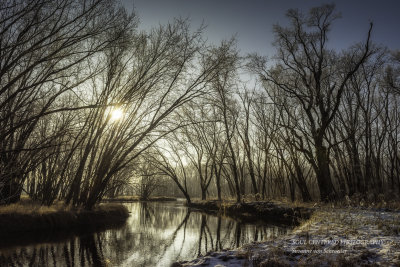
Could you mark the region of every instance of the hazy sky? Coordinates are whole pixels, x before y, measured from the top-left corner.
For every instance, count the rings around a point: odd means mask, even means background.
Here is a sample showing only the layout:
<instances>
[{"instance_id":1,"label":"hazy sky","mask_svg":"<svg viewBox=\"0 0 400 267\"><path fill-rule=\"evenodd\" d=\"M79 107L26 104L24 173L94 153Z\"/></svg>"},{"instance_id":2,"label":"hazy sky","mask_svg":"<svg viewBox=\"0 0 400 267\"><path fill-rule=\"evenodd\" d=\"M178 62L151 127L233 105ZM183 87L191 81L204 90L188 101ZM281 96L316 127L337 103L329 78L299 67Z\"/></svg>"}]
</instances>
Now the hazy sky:
<instances>
[{"instance_id":1,"label":"hazy sky","mask_svg":"<svg viewBox=\"0 0 400 267\"><path fill-rule=\"evenodd\" d=\"M362 1L350 0L323 1L311 0L279 0L275 1L269 0L152 0L123 0L126 7L131 10L133 6L140 19L142 29L146 29L171 21L175 17L189 17L193 27L198 27L203 21L207 26L205 35L211 42L218 43L223 39L227 39L236 34L239 48L243 53L256 52L271 56L275 50L272 44L274 37L272 31L273 24L285 25L287 21L285 14L289 8L298 8L306 12L312 7L327 3L335 3L337 11L343 15L333 26L330 38L330 47L341 49L349 46L366 38L370 20L374 22L374 27L372 39L375 43L386 45L391 49L400 49L400 0L366 0Z\"/></svg>"}]
</instances>

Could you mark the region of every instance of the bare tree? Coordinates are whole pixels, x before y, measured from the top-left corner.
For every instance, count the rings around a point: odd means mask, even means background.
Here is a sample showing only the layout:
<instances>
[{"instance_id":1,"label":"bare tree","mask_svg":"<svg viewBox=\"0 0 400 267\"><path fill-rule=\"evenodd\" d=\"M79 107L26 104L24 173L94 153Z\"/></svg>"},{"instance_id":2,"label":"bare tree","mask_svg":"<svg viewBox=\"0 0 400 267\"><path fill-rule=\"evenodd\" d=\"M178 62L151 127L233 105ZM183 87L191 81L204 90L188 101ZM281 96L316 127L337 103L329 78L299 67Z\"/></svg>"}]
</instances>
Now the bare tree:
<instances>
[{"instance_id":1,"label":"bare tree","mask_svg":"<svg viewBox=\"0 0 400 267\"><path fill-rule=\"evenodd\" d=\"M331 25L339 16L334 13L334 5L326 5L311 9L306 17L297 10L288 10L287 15L291 24L288 28L277 26L273 27L276 35L276 43L278 50L278 62L275 67L267 68L265 59L257 56L253 57L252 68L260 76L267 90L272 86L278 88L284 96L292 99L306 119L303 125L297 125L311 135L313 145L312 150L308 150L304 147L296 147L300 151L312 154L312 163L317 179L321 200L331 200L337 198L337 193L332 182L330 170L330 158L328 146L325 140L329 126L336 115L340 105L343 93L349 81L360 67L373 52L370 46L370 36L372 28L371 23L366 42L362 45L355 46L343 55L334 52L327 47L328 35Z\"/></svg>"},{"instance_id":2,"label":"bare tree","mask_svg":"<svg viewBox=\"0 0 400 267\"><path fill-rule=\"evenodd\" d=\"M0 141L0 189L2 202L8 202L18 200L27 173L36 166L28 164L29 160L42 149L41 142L47 147L46 140L34 142L30 139L41 118L49 114L63 110L68 107L60 107L57 101L60 96L72 93L75 88L94 74L82 70L81 63L89 58L93 57L105 48L117 43L124 29L130 24L132 17L127 16L125 12L117 7L114 1L108 0L89 1L65 0L48 1L44 0L29 1L25 0L3 1L0 10Z\"/></svg>"},{"instance_id":3,"label":"bare tree","mask_svg":"<svg viewBox=\"0 0 400 267\"><path fill-rule=\"evenodd\" d=\"M101 91L108 90L113 87L118 90L112 90L114 102L125 103L122 107L125 114L124 118L111 126L107 146L102 148L102 155L97 161L97 169L86 200L80 202L85 204L86 208L91 208L102 196L107 182L118 172L158 140L175 129L182 126L181 122L177 123L173 120L168 121L173 112L194 98L203 95L207 90L207 83L216 77L217 72L226 61L224 53L207 55L205 52L200 30L192 34L186 21L177 20L172 24L159 28L147 36L143 34L134 40L134 50L127 50L128 56L127 61L121 65L123 69L113 73L113 78L109 83L111 87L106 87ZM96 129L96 134L100 133L98 129L107 128L108 120L103 121L101 115L95 118L101 121L101 127ZM106 138L102 132L101 139Z\"/></svg>"},{"instance_id":4,"label":"bare tree","mask_svg":"<svg viewBox=\"0 0 400 267\"><path fill-rule=\"evenodd\" d=\"M250 137L253 132L251 120L251 115L252 107L255 95L255 91L250 91L245 88L243 94L239 94L242 104L244 112L244 117L241 124L239 122L240 128L239 126L238 133L240 138L243 144L243 147L247 161L247 167L249 174L252 187L252 192L256 197L257 201L259 196L258 192L258 188L256 178L254 163L253 143Z\"/></svg>"},{"instance_id":5,"label":"bare tree","mask_svg":"<svg viewBox=\"0 0 400 267\"><path fill-rule=\"evenodd\" d=\"M152 167L152 169L157 170L160 174L168 177L172 179L179 189L184 196L189 205L191 201L188 184L192 174L190 169L184 160L182 156L183 152L179 150L179 145L175 143L171 140L165 139L161 146L156 146L151 148L149 153L146 153L146 158L148 162Z\"/></svg>"},{"instance_id":6,"label":"bare tree","mask_svg":"<svg viewBox=\"0 0 400 267\"><path fill-rule=\"evenodd\" d=\"M132 173L129 178L134 181L130 183L133 190L139 197L142 200L149 200L150 196L158 189L163 188L163 182L164 178L160 171L158 171L158 168L154 168L153 165L145 161L150 157L143 156L141 158L142 162L135 162L136 168L133 175Z\"/></svg>"},{"instance_id":7,"label":"bare tree","mask_svg":"<svg viewBox=\"0 0 400 267\"><path fill-rule=\"evenodd\" d=\"M206 199L209 186L215 174L215 170L217 167L215 160L218 147L217 140L218 133L215 128L216 121L208 119L211 106L205 101L197 98L196 103L191 103L184 108L184 115L190 123L187 126L182 128L176 136L179 138L175 141L181 144L181 148L189 162L196 169L201 191L201 195L202 201Z\"/></svg>"},{"instance_id":8,"label":"bare tree","mask_svg":"<svg viewBox=\"0 0 400 267\"><path fill-rule=\"evenodd\" d=\"M230 42L224 42L222 48L224 48L217 53L225 52L229 52L226 56L228 56L226 63L222 68L218 70L218 74L212 84L217 96L215 103L222 115L222 117L228 150L227 156L227 160L232 175L237 202L241 202L241 194L239 176L238 156L234 148L234 134L235 136L238 117L238 105L235 105L235 100L232 96L232 90L235 85L235 79L238 57L236 51L230 51L233 40Z\"/></svg>"},{"instance_id":9,"label":"bare tree","mask_svg":"<svg viewBox=\"0 0 400 267\"><path fill-rule=\"evenodd\" d=\"M396 51L392 51L392 60L393 64L388 66L387 65L386 72L385 82L389 89L390 89L397 94L400 94L400 50Z\"/></svg>"}]
</instances>

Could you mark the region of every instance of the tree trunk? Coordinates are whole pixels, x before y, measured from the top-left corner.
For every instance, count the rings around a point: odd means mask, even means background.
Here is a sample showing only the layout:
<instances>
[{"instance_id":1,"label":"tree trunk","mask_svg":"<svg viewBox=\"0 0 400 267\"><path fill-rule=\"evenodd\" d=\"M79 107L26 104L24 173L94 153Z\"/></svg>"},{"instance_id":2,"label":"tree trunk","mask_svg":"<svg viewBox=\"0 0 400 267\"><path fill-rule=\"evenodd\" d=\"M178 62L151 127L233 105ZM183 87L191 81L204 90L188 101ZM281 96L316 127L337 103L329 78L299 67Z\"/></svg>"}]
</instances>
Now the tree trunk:
<instances>
[{"instance_id":1,"label":"tree trunk","mask_svg":"<svg viewBox=\"0 0 400 267\"><path fill-rule=\"evenodd\" d=\"M312 198L309 192L304 176L300 166L295 166L296 170L297 184L299 188L302 197L302 201L304 202L308 202L312 201Z\"/></svg>"},{"instance_id":2,"label":"tree trunk","mask_svg":"<svg viewBox=\"0 0 400 267\"><path fill-rule=\"evenodd\" d=\"M207 188L203 188L202 186L201 191L201 198L202 200L206 200L206 196Z\"/></svg>"},{"instance_id":3,"label":"tree trunk","mask_svg":"<svg viewBox=\"0 0 400 267\"><path fill-rule=\"evenodd\" d=\"M22 191L22 186L18 183L14 182L12 178L11 180L7 180L0 189L0 204L9 204L19 202Z\"/></svg>"},{"instance_id":4,"label":"tree trunk","mask_svg":"<svg viewBox=\"0 0 400 267\"><path fill-rule=\"evenodd\" d=\"M322 144L322 138L318 138L315 143L316 153L316 158L317 164L316 175L318 183L320 194L320 200L325 202L332 201L337 199L337 193L333 185L331 178L329 162L329 157L327 148Z\"/></svg>"},{"instance_id":5,"label":"tree trunk","mask_svg":"<svg viewBox=\"0 0 400 267\"><path fill-rule=\"evenodd\" d=\"M216 179L217 195L218 200L220 201L222 200L221 191L220 176L220 174L217 174L217 171L215 171L216 177L215 175Z\"/></svg>"}]
</instances>

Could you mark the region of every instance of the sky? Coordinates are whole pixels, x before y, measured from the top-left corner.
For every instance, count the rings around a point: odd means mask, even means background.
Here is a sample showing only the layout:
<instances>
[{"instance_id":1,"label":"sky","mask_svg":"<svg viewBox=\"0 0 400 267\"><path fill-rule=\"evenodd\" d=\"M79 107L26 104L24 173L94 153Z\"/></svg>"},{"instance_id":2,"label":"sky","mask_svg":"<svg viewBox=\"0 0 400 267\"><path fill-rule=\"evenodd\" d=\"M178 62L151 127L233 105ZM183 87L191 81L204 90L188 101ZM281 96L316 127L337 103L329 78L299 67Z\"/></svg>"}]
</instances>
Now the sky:
<instances>
[{"instance_id":1,"label":"sky","mask_svg":"<svg viewBox=\"0 0 400 267\"><path fill-rule=\"evenodd\" d=\"M343 0L329 1L307 0L201 0L121 0L128 10L134 9L140 20L140 29L147 30L160 24L165 24L177 17L190 18L192 27L197 28L203 22L207 27L203 35L211 42L217 44L224 39L229 39L235 35L238 41L237 45L239 50L245 54L255 52L271 57L275 52L273 45L274 37L272 29L274 24L286 25L288 21L285 15L286 11L291 8L297 8L305 13L312 7L324 4L335 3L337 11L343 16L333 24L329 42L330 47L339 50L347 48L356 43L366 39L370 21L374 23L372 35L372 41L378 44L386 46L390 49L400 49L400 0L394 0Z\"/></svg>"}]
</instances>

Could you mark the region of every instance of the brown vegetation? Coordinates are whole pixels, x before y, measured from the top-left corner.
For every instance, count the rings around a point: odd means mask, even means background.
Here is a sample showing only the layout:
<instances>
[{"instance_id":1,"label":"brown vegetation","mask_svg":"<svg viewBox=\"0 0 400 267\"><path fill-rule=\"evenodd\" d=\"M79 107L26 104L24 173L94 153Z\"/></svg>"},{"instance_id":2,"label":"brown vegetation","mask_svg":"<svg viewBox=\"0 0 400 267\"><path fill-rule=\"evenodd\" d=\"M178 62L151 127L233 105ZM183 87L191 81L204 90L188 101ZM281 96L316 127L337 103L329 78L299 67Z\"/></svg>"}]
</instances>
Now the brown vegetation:
<instances>
[{"instance_id":1,"label":"brown vegetation","mask_svg":"<svg viewBox=\"0 0 400 267\"><path fill-rule=\"evenodd\" d=\"M309 219L313 212L312 208L301 206L289 206L288 204L266 201L243 202L239 203L232 201L222 201L213 200L209 201L195 201L188 204L189 208L199 209L206 212L217 213L235 217L248 221L261 221L264 223L285 224L298 225L302 220Z\"/></svg>"},{"instance_id":2,"label":"brown vegetation","mask_svg":"<svg viewBox=\"0 0 400 267\"><path fill-rule=\"evenodd\" d=\"M0 236L5 236L30 232L39 231L68 230L76 228L94 228L107 225L117 224L125 221L129 215L127 208L123 205L111 204L104 204L96 207L90 211L82 209L78 209L64 206L60 204L46 207L31 203L18 203L0 207Z\"/></svg>"}]
</instances>

